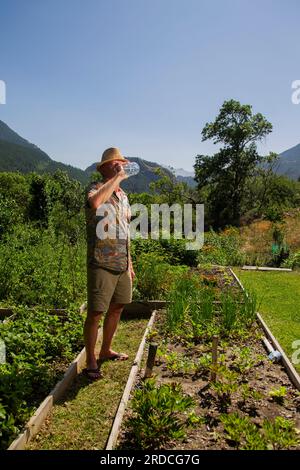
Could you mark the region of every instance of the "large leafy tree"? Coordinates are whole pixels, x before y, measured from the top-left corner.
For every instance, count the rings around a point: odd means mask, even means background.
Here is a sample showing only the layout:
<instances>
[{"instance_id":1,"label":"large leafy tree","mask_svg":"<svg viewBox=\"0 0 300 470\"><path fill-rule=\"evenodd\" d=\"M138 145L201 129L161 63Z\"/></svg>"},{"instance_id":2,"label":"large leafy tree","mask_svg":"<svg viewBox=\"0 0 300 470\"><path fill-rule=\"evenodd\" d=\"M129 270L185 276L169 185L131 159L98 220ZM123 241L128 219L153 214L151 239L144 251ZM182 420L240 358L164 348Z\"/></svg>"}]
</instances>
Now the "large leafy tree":
<instances>
[{"instance_id":1,"label":"large leafy tree","mask_svg":"<svg viewBox=\"0 0 300 470\"><path fill-rule=\"evenodd\" d=\"M212 156L204 155L197 155L194 167L195 171L195 179L198 184L198 189L202 191L205 186L208 190L207 201L213 227L220 227L230 224L238 225L240 219L242 208L243 194L247 179L254 173L258 164L263 162L265 158L259 155L257 149L257 143L272 131L272 125L261 113L253 114L251 105L242 105L239 101L230 100L224 102L214 122L207 123L202 131L202 141L211 140L216 144L220 144L220 150Z\"/></svg>"}]
</instances>

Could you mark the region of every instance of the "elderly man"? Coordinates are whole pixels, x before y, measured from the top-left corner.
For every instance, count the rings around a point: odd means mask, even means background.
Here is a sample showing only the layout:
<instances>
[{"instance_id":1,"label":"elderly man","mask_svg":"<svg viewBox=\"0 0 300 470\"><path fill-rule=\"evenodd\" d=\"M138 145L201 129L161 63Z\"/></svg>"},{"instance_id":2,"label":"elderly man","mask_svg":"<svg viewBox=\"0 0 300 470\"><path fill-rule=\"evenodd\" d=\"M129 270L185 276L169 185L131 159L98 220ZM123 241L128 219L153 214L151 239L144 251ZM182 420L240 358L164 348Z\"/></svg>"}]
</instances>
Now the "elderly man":
<instances>
[{"instance_id":1,"label":"elderly man","mask_svg":"<svg viewBox=\"0 0 300 470\"><path fill-rule=\"evenodd\" d=\"M132 282L134 275L130 254L129 236L130 206L126 195L119 185L127 176L123 168L124 163L128 162L117 148L109 148L103 152L101 161L97 166L97 170L103 175L103 182L92 184L88 189L86 201L87 251L87 275L88 307L87 316L84 327L84 334L87 366L84 373L92 380L96 380L102 377L95 355L95 350L99 321L103 313L106 312L103 327L103 340L98 362L101 363L106 360L124 360L128 358L127 354L116 352L111 349L111 345L124 305L132 301ZM109 222L103 227L105 220ZM102 231L98 229L102 225Z\"/></svg>"}]
</instances>

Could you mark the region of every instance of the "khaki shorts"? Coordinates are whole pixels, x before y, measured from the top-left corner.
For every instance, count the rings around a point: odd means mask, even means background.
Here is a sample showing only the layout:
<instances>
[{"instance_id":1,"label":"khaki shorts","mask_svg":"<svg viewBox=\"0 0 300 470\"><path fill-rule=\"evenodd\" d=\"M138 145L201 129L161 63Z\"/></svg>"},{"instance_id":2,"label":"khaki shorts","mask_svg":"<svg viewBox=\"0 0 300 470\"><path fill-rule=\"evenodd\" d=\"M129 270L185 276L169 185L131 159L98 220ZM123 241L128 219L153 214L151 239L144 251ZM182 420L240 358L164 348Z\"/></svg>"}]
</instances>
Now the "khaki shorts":
<instances>
[{"instance_id":1,"label":"khaki shorts","mask_svg":"<svg viewBox=\"0 0 300 470\"><path fill-rule=\"evenodd\" d=\"M124 304L131 303L132 299L132 282L129 270L120 273L111 271L101 268L94 268L88 267L87 272L87 282L88 304L88 312L96 311L99 312L106 312L111 302Z\"/></svg>"}]
</instances>

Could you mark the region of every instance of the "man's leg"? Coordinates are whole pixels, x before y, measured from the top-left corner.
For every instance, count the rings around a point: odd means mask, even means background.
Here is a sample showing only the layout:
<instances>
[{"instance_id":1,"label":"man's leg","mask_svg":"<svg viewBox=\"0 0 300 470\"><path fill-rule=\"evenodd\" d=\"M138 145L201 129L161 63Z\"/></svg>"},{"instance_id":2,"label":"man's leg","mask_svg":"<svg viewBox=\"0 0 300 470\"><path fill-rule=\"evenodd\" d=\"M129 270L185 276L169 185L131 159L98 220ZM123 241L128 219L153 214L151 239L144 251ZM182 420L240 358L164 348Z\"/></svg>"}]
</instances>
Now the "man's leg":
<instances>
[{"instance_id":1,"label":"man's leg","mask_svg":"<svg viewBox=\"0 0 300 470\"><path fill-rule=\"evenodd\" d=\"M124 307L124 304L116 303L111 303L108 310L104 320L103 329L103 340L101 350L99 355L99 359L104 358L111 358L119 355L117 353L111 349L111 345L113 337L118 325L122 311ZM127 359L128 355L122 355L122 358Z\"/></svg>"},{"instance_id":2,"label":"man's leg","mask_svg":"<svg viewBox=\"0 0 300 470\"><path fill-rule=\"evenodd\" d=\"M86 359L87 369L97 369L97 361L95 355L95 348L98 332L99 321L103 312L91 311L93 312L88 312L85 322L84 327L84 337L86 352Z\"/></svg>"}]
</instances>

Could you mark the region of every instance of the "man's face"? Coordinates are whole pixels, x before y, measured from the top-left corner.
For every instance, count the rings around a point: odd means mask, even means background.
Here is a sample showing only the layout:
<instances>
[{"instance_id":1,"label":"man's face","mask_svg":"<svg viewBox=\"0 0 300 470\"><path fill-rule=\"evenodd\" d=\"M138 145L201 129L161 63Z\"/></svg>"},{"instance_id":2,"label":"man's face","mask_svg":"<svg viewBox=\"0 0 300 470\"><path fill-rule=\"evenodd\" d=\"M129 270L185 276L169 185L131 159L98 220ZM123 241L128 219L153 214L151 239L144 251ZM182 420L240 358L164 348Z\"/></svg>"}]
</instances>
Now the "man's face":
<instances>
[{"instance_id":1,"label":"man's face","mask_svg":"<svg viewBox=\"0 0 300 470\"><path fill-rule=\"evenodd\" d=\"M109 162L108 162L104 164L101 168L101 172L105 178L111 178L116 175L120 167L124 165L124 164L128 162L121 161L116 160Z\"/></svg>"}]
</instances>

